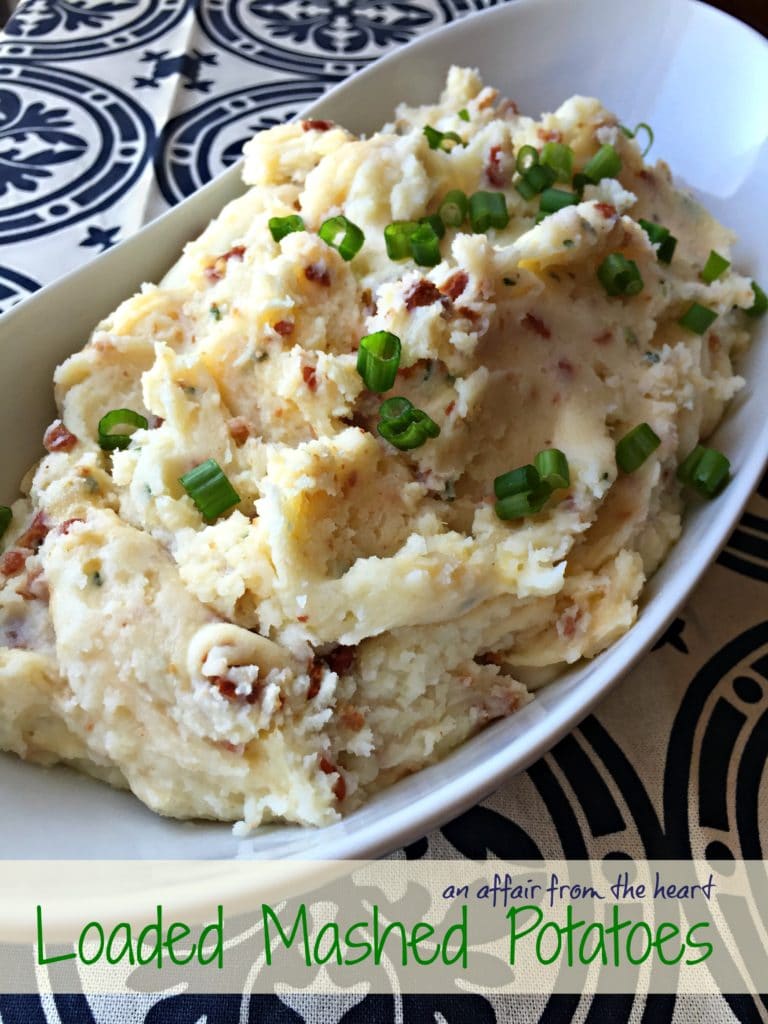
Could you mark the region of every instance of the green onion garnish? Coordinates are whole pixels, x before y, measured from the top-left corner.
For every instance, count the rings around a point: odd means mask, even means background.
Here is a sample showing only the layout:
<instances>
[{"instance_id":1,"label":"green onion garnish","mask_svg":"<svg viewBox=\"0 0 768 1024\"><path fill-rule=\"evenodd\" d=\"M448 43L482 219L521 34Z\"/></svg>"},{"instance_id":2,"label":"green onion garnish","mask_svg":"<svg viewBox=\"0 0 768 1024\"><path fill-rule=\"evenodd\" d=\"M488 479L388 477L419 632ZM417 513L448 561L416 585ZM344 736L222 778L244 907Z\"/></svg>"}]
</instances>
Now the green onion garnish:
<instances>
[{"instance_id":1,"label":"green onion garnish","mask_svg":"<svg viewBox=\"0 0 768 1024\"><path fill-rule=\"evenodd\" d=\"M573 176L572 187L580 199L583 196L584 188L591 183L590 179L583 173L578 173Z\"/></svg>"},{"instance_id":2,"label":"green onion garnish","mask_svg":"<svg viewBox=\"0 0 768 1024\"><path fill-rule=\"evenodd\" d=\"M600 265L596 274L609 296L631 296L637 294L643 289L644 283L635 261L629 260L620 253L612 253L607 256Z\"/></svg>"},{"instance_id":3,"label":"green onion garnish","mask_svg":"<svg viewBox=\"0 0 768 1024\"><path fill-rule=\"evenodd\" d=\"M419 224L422 225L426 224L432 227L432 229L439 239L443 239L445 232L445 225L439 214L434 214L428 215L420 219Z\"/></svg>"},{"instance_id":4,"label":"green onion garnish","mask_svg":"<svg viewBox=\"0 0 768 1024\"><path fill-rule=\"evenodd\" d=\"M510 520L532 515L539 512L551 495L551 488L544 482L540 482L536 488L530 491L514 494L497 501L495 505L496 516L503 520Z\"/></svg>"},{"instance_id":5,"label":"green onion garnish","mask_svg":"<svg viewBox=\"0 0 768 1024\"><path fill-rule=\"evenodd\" d=\"M179 478L180 483L207 521L213 521L228 510L239 503L241 499L217 462L211 458L200 464Z\"/></svg>"},{"instance_id":6,"label":"green onion garnish","mask_svg":"<svg viewBox=\"0 0 768 1024\"><path fill-rule=\"evenodd\" d=\"M546 142L542 149L540 156L540 163L554 170L558 180L564 182L569 181L572 175L574 153L570 146L557 142Z\"/></svg>"},{"instance_id":7,"label":"green onion garnish","mask_svg":"<svg viewBox=\"0 0 768 1024\"><path fill-rule=\"evenodd\" d=\"M657 259L662 263L670 264L677 244L677 238L671 234L669 229L659 224L649 221L640 218L638 222L646 233L653 244L658 245L657 254Z\"/></svg>"},{"instance_id":8,"label":"green onion garnish","mask_svg":"<svg viewBox=\"0 0 768 1024\"><path fill-rule=\"evenodd\" d=\"M618 467L625 473L631 473L639 468L660 444L660 439L646 422L640 424L627 433L616 445L615 454Z\"/></svg>"},{"instance_id":9,"label":"green onion garnish","mask_svg":"<svg viewBox=\"0 0 768 1024\"><path fill-rule=\"evenodd\" d=\"M754 304L744 312L753 317L758 317L764 315L768 309L768 297L763 289L753 280L750 284L755 297Z\"/></svg>"},{"instance_id":10,"label":"green onion garnish","mask_svg":"<svg viewBox=\"0 0 768 1024\"><path fill-rule=\"evenodd\" d=\"M423 411L414 407L408 399L401 397L395 397L385 401L380 408L380 420L377 426L379 434L400 450L412 450L424 444L428 438L438 437L440 430L439 426Z\"/></svg>"},{"instance_id":11,"label":"green onion garnish","mask_svg":"<svg viewBox=\"0 0 768 1024\"><path fill-rule=\"evenodd\" d=\"M445 196L442 201L439 208L439 215L445 225L455 227L460 226L466 218L469 208L469 201L466 195L462 190L450 190Z\"/></svg>"},{"instance_id":12,"label":"green onion garnish","mask_svg":"<svg viewBox=\"0 0 768 1024\"><path fill-rule=\"evenodd\" d=\"M399 366L401 355L401 342L397 336L387 331L382 330L363 337L360 342L357 359L357 370L369 390L378 393L385 392L393 386Z\"/></svg>"},{"instance_id":13,"label":"green onion garnish","mask_svg":"<svg viewBox=\"0 0 768 1024\"><path fill-rule=\"evenodd\" d=\"M685 485L695 490L704 497L710 499L718 495L725 488L730 476L730 462L724 455L715 449L698 445L679 466L677 472L678 479Z\"/></svg>"},{"instance_id":14,"label":"green onion garnish","mask_svg":"<svg viewBox=\"0 0 768 1024\"><path fill-rule=\"evenodd\" d=\"M494 491L497 498L501 499L518 494L530 492L540 485L541 479L539 472L534 465L528 464L505 473L495 478L494 483Z\"/></svg>"},{"instance_id":15,"label":"green onion garnish","mask_svg":"<svg viewBox=\"0 0 768 1024\"><path fill-rule=\"evenodd\" d=\"M439 149L448 150L453 147L445 147L447 142L457 143L463 145L463 141L457 133L453 132L442 132L428 125L423 127L423 132L427 139L430 149L434 150Z\"/></svg>"},{"instance_id":16,"label":"green onion garnish","mask_svg":"<svg viewBox=\"0 0 768 1024\"><path fill-rule=\"evenodd\" d=\"M458 113L459 118L466 122L470 122L470 116L468 111L466 108L462 108Z\"/></svg>"},{"instance_id":17,"label":"green onion garnish","mask_svg":"<svg viewBox=\"0 0 768 1024\"><path fill-rule=\"evenodd\" d=\"M690 331L697 334L704 334L717 318L718 313L696 302L694 302L690 307L678 320L678 324L684 327Z\"/></svg>"},{"instance_id":18,"label":"green onion garnish","mask_svg":"<svg viewBox=\"0 0 768 1024\"><path fill-rule=\"evenodd\" d=\"M641 154L644 159L652 147L654 140L654 133L651 127L645 121L637 124L634 130L630 130L625 125L620 125L620 128L627 138L633 139L640 131L644 131L647 135L648 139L647 145Z\"/></svg>"},{"instance_id":19,"label":"green onion garnish","mask_svg":"<svg viewBox=\"0 0 768 1024\"><path fill-rule=\"evenodd\" d=\"M548 188L541 193L540 202L540 211L546 213L553 213L565 207L578 204L578 197L575 193L555 188Z\"/></svg>"},{"instance_id":20,"label":"green onion garnish","mask_svg":"<svg viewBox=\"0 0 768 1024\"><path fill-rule=\"evenodd\" d=\"M534 459L535 467L543 481L553 489L566 488L570 486L570 474L567 459L564 453L557 449L546 449L539 452Z\"/></svg>"},{"instance_id":21,"label":"green onion garnish","mask_svg":"<svg viewBox=\"0 0 768 1024\"><path fill-rule=\"evenodd\" d=\"M269 229L275 242L279 242L282 238L291 233L305 230L305 225L302 217L296 214L280 217L273 217L269 219L268 224Z\"/></svg>"},{"instance_id":22,"label":"green onion garnish","mask_svg":"<svg viewBox=\"0 0 768 1024\"><path fill-rule=\"evenodd\" d=\"M534 164L523 176L516 186L519 193L526 199L532 198L532 196L541 192L552 185L556 179L556 172L550 167L539 164Z\"/></svg>"},{"instance_id":23,"label":"green onion garnish","mask_svg":"<svg viewBox=\"0 0 768 1024\"><path fill-rule=\"evenodd\" d=\"M319 230L319 237L330 246L336 249L345 261L351 260L362 248L364 241L364 235L362 230L342 214L325 220Z\"/></svg>"},{"instance_id":24,"label":"green onion garnish","mask_svg":"<svg viewBox=\"0 0 768 1024\"><path fill-rule=\"evenodd\" d=\"M386 226L384 230L384 236L387 253L391 260L402 260L411 256L411 236L419 228L419 223L415 221L394 221Z\"/></svg>"},{"instance_id":25,"label":"green onion garnish","mask_svg":"<svg viewBox=\"0 0 768 1024\"><path fill-rule=\"evenodd\" d=\"M10 507L4 506L0 506L0 538L1 540L12 520L12 511Z\"/></svg>"},{"instance_id":26,"label":"green onion garnish","mask_svg":"<svg viewBox=\"0 0 768 1024\"><path fill-rule=\"evenodd\" d=\"M516 168L519 173L524 176L531 168L539 163L539 154L535 147L531 145L524 145L518 152L516 160Z\"/></svg>"},{"instance_id":27,"label":"green onion garnish","mask_svg":"<svg viewBox=\"0 0 768 1024\"><path fill-rule=\"evenodd\" d=\"M710 285L730 267L731 263L715 251L711 250L704 267L700 275L701 280Z\"/></svg>"},{"instance_id":28,"label":"green onion garnish","mask_svg":"<svg viewBox=\"0 0 768 1024\"><path fill-rule=\"evenodd\" d=\"M505 195L501 192L478 191L469 198L469 213L470 221L473 231L479 233L485 232L490 228L503 229L508 225L509 221Z\"/></svg>"},{"instance_id":29,"label":"green onion garnish","mask_svg":"<svg viewBox=\"0 0 768 1024\"><path fill-rule=\"evenodd\" d=\"M414 261L420 266L435 266L440 262L441 258L439 245L440 239L429 222L425 221L420 224L410 237L411 250Z\"/></svg>"},{"instance_id":30,"label":"green onion garnish","mask_svg":"<svg viewBox=\"0 0 768 1024\"><path fill-rule=\"evenodd\" d=\"M622 165L620 156L612 144L604 144L588 162L582 172L590 182L597 183L604 178L616 178L620 172Z\"/></svg>"},{"instance_id":31,"label":"green onion garnish","mask_svg":"<svg viewBox=\"0 0 768 1024\"><path fill-rule=\"evenodd\" d=\"M120 450L126 449L130 445L131 436L124 433L113 433L114 428L120 426L130 426L141 429L148 429L148 420L142 415L130 409L117 409L109 412L102 417L98 425L98 438L100 447L105 451Z\"/></svg>"}]
</instances>

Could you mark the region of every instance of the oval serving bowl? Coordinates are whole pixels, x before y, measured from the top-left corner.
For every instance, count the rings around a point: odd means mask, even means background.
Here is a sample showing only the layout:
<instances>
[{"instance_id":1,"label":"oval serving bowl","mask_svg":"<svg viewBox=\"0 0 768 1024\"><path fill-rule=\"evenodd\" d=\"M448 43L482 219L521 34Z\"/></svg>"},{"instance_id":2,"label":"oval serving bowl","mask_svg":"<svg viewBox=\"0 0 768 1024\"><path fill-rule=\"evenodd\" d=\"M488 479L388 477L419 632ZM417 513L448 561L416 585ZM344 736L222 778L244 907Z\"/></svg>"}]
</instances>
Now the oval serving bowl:
<instances>
[{"instance_id":1,"label":"oval serving bowl","mask_svg":"<svg viewBox=\"0 0 768 1024\"><path fill-rule=\"evenodd\" d=\"M432 32L339 86L301 115L332 118L355 132L371 132L390 118L398 101L426 102L438 95L450 63L478 66L485 80L535 116L576 92L598 97L626 123L651 122L656 138L653 155L664 158L716 216L739 234L735 265L768 283L768 204L759 201L768 173L765 115L768 105L768 44L744 25L694 0L647 0L640 15L634 0L516 0ZM729 534L760 475L768 448L768 419L757 382L768 380L768 321L757 321L754 343L741 368L748 382L713 440L732 459L734 480L717 502L690 508L682 537L645 591L637 624L611 648L591 662L577 666L538 693L535 702L511 718L497 722L439 763L391 787L337 825L314 831L290 827L267 827L246 838L234 838L227 824L177 822L157 817L132 797L63 768L44 770L2 754L0 813L5 824L4 858L191 858L362 858L384 854L456 815L543 754L590 710L646 651L689 594ZM158 280L188 240L240 189L237 166L119 246L39 293L0 319L0 434L5 439L0 479L2 500L13 498L25 469L40 455L39 438L53 415L51 378L54 366L82 345L95 323L145 280ZM218 873L212 868L195 875L195 886L212 888Z\"/></svg>"}]
</instances>

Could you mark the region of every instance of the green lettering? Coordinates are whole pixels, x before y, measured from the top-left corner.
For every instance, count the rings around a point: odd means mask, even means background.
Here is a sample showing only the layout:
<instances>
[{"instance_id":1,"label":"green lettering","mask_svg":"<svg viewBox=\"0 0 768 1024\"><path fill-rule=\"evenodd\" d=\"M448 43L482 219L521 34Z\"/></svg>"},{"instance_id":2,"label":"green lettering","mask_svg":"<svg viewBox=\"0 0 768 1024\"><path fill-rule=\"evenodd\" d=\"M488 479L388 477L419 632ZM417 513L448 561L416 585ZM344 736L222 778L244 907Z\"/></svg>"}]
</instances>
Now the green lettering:
<instances>
[{"instance_id":1,"label":"green lettering","mask_svg":"<svg viewBox=\"0 0 768 1024\"><path fill-rule=\"evenodd\" d=\"M355 965L363 961L369 957L373 948L370 942L365 939L358 941L353 940L352 933L357 929L364 929L368 927L368 923L364 921L352 924L347 930L345 934L345 944L350 949L364 949L364 953L353 959L349 957L345 958L344 963L348 965Z\"/></svg>"},{"instance_id":2,"label":"green lettering","mask_svg":"<svg viewBox=\"0 0 768 1024\"><path fill-rule=\"evenodd\" d=\"M543 912L537 905L523 905L523 906L510 908L506 915L510 922L510 946L509 963L514 966L516 961L516 950L518 941L535 930L543 919ZM532 924L522 930L517 930L516 924L518 915L527 911L533 911L537 916Z\"/></svg>"},{"instance_id":3,"label":"green lettering","mask_svg":"<svg viewBox=\"0 0 768 1024\"><path fill-rule=\"evenodd\" d=\"M39 904L36 908L37 940L37 961L38 965L45 965L72 959L76 959L76 953L73 952L50 957L46 957L43 930L42 909Z\"/></svg>"},{"instance_id":4,"label":"green lettering","mask_svg":"<svg viewBox=\"0 0 768 1024\"><path fill-rule=\"evenodd\" d=\"M163 932L162 923L163 909L161 905L156 905L156 920L142 929L137 940L137 960L140 965L146 965L155 960L158 971L163 968L163 957L162 953L163 943ZM155 940L148 955L144 953L144 948L150 938Z\"/></svg>"},{"instance_id":5,"label":"green lettering","mask_svg":"<svg viewBox=\"0 0 768 1024\"><path fill-rule=\"evenodd\" d=\"M103 954L104 948L105 937L103 928L99 922L93 921L85 926L80 935L78 945L78 951L80 960L87 965L91 965L97 962ZM90 959L85 956L85 944L87 933L94 928L98 936L98 952Z\"/></svg>"},{"instance_id":6,"label":"green lettering","mask_svg":"<svg viewBox=\"0 0 768 1024\"><path fill-rule=\"evenodd\" d=\"M185 965L193 959L197 948L195 943L193 943L188 954L184 957L178 956L173 948L175 944L182 941L191 934L191 930L186 924L178 922L173 922L169 927L167 937L165 943L171 962L176 965ZM178 930L179 934L175 935L175 930Z\"/></svg>"},{"instance_id":7,"label":"green lettering","mask_svg":"<svg viewBox=\"0 0 768 1024\"><path fill-rule=\"evenodd\" d=\"M681 943L676 956L670 959L665 956L663 948L664 944L680 934L680 930L678 926L670 922L662 922L659 926L656 938L656 947L658 951L659 961L663 964L669 966L677 964L682 958L684 954L684 947ZM669 934L664 934L664 929L670 929Z\"/></svg>"},{"instance_id":8,"label":"green lettering","mask_svg":"<svg viewBox=\"0 0 768 1024\"><path fill-rule=\"evenodd\" d=\"M374 963L378 966L381 962L385 945L387 940L392 932L399 929L401 946L401 964L406 967L408 960L407 952L408 946L408 940L405 927L402 922L395 921L386 926L381 936L379 936L379 909L378 905L374 905L373 935L374 939Z\"/></svg>"},{"instance_id":9,"label":"green lettering","mask_svg":"<svg viewBox=\"0 0 768 1024\"><path fill-rule=\"evenodd\" d=\"M442 960L447 965L453 965L460 961L460 966L466 970L468 966L468 912L467 905L463 904L461 911L461 920L448 928L445 934L442 947ZM449 946L455 932L460 938L457 950L453 956L449 956Z\"/></svg>"},{"instance_id":10,"label":"green lettering","mask_svg":"<svg viewBox=\"0 0 768 1024\"><path fill-rule=\"evenodd\" d=\"M268 966L272 965L272 956L271 941L269 931L269 919L278 930L280 940L286 948L291 948L300 930L302 934L302 941L304 948L304 955L306 966L311 966L311 961L307 918L307 908L305 904L301 904L289 936L286 935L274 910L267 904L262 904L262 914L265 942L266 961Z\"/></svg>"},{"instance_id":11,"label":"green lettering","mask_svg":"<svg viewBox=\"0 0 768 1024\"><path fill-rule=\"evenodd\" d=\"M539 963L548 965L554 962L560 955L562 947L562 943L563 931L556 922L547 922L541 929L538 934L536 940L536 956ZM557 939L557 944L554 948L553 954L548 959L543 952L543 943L544 937L549 929L553 929Z\"/></svg>"},{"instance_id":12,"label":"green lettering","mask_svg":"<svg viewBox=\"0 0 768 1024\"><path fill-rule=\"evenodd\" d=\"M343 964L343 958L340 945L339 928L336 922L327 922L319 930L314 946L314 959L316 964L321 965L325 964L334 956L338 965ZM332 938L327 955L323 955L321 949L321 945L326 934L331 934Z\"/></svg>"},{"instance_id":13,"label":"green lettering","mask_svg":"<svg viewBox=\"0 0 768 1024\"><path fill-rule=\"evenodd\" d=\"M428 965L434 962L440 954L440 943L436 944L433 954L428 958L422 958L417 946L420 942L429 940L435 934L435 929L429 924L425 922L417 922L414 926L410 941L411 948L413 952L414 960L420 965ZM420 929L425 931L420 935Z\"/></svg>"},{"instance_id":14,"label":"green lettering","mask_svg":"<svg viewBox=\"0 0 768 1024\"><path fill-rule=\"evenodd\" d=\"M119 963L127 954L129 962L132 966L135 965L135 959L132 947L132 936L130 924L126 922L120 922L112 931L107 942L106 951L106 958L108 963L112 965ZM122 946L119 953L115 954L114 949L114 945L117 941L121 931L125 932Z\"/></svg>"},{"instance_id":15,"label":"green lettering","mask_svg":"<svg viewBox=\"0 0 768 1024\"><path fill-rule=\"evenodd\" d=\"M694 966L703 962L711 956L714 950L713 945L707 941L701 942L694 941L692 937L698 929L709 929L709 922L699 922L691 926L686 936L686 943L693 948L707 950L697 959L688 959L685 961L687 965Z\"/></svg>"},{"instance_id":16,"label":"green lettering","mask_svg":"<svg viewBox=\"0 0 768 1024\"><path fill-rule=\"evenodd\" d=\"M654 947L653 933L651 927L643 920L632 925L628 934L626 944L626 955L629 962L634 965L640 965L646 961L650 955ZM641 931L644 933L647 944L641 955L637 958L633 955L631 946L636 933Z\"/></svg>"},{"instance_id":17,"label":"green lettering","mask_svg":"<svg viewBox=\"0 0 768 1024\"><path fill-rule=\"evenodd\" d=\"M218 969L223 970L224 939L223 932L223 905L218 905L216 922L205 927L201 932L197 950L198 960L201 965L207 965L215 961ZM215 941L210 955L206 956L204 950L204 945L208 936L215 936Z\"/></svg>"},{"instance_id":18,"label":"green lettering","mask_svg":"<svg viewBox=\"0 0 768 1024\"><path fill-rule=\"evenodd\" d=\"M603 964L607 966L608 960L607 952L605 946L605 937L603 927L601 923L593 922L587 926L580 943L579 950L579 961L583 964L591 964L599 955ZM593 930L597 936L597 940L593 951L589 953L586 952L589 938Z\"/></svg>"}]
</instances>

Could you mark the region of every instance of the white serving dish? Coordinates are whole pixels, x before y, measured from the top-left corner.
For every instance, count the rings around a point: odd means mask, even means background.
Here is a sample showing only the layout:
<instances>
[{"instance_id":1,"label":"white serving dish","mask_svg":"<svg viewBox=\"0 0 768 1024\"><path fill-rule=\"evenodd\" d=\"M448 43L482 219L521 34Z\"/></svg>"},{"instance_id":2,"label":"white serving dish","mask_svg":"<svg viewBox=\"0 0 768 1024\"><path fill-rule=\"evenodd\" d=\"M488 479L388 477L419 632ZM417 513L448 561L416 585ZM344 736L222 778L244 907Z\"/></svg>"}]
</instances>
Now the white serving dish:
<instances>
[{"instance_id":1,"label":"white serving dish","mask_svg":"<svg viewBox=\"0 0 768 1024\"><path fill-rule=\"evenodd\" d=\"M768 285L768 231L766 117L768 109L768 44L744 25L693 0L611 0L518 0L464 19L423 38L345 82L303 114L334 119L355 131L371 131L388 119L397 101L424 102L438 94L450 63L477 65L485 79L533 115L553 108L574 92L597 95L628 124L650 121L656 133L654 154L667 160L716 215L738 232L737 264ZM642 655L688 596L730 532L761 473L768 447L768 421L762 383L768 380L768 320L762 320L743 370L749 382L713 442L730 455L736 477L718 501L691 509L683 536L647 589L637 625L607 652L540 691L535 701L516 716L499 721L437 765L399 783L337 825L314 831L291 827L262 829L249 839L234 839L228 825L184 823L158 818L132 797L62 768L44 770L3 755L0 797L4 858L351 858L379 856L453 817L539 757L580 721ZM55 365L83 344L95 322L144 281L158 279L190 237L241 189L235 167L137 235L23 303L0 320L0 435L4 438L0 493L4 502L15 496L21 475L40 454L39 439L53 414L51 378ZM196 873L195 885L211 887L218 871ZM638 722L642 719L642 698L638 694Z\"/></svg>"}]
</instances>

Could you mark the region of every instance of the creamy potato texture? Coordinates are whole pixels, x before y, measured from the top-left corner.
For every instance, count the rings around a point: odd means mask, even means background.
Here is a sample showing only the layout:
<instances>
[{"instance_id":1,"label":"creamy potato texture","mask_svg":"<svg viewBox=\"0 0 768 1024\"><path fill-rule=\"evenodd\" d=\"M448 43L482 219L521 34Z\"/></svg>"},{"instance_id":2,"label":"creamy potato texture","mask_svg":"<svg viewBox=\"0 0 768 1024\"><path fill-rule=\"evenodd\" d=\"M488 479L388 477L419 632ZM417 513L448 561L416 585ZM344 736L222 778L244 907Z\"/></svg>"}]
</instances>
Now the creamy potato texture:
<instances>
[{"instance_id":1,"label":"creamy potato texture","mask_svg":"<svg viewBox=\"0 0 768 1024\"><path fill-rule=\"evenodd\" d=\"M371 792L438 759L491 721L517 711L536 687L573 662L594 656L633 625L643 585L680 533L682 498L675 467L714 426L741 383L731 359L748 341L746 310L755 300L749 280L730 270L708 285L698 276L712 248L728 258L731 235L673 183L666 165L645 166L638 146L596 100L575 97L538 121L523 115L469 70L453 68L437 105L398 109L393 124L363 140L324 122L291 123L261 133L245 147L247 188L187 249L159 286L148 285L97 326L86 347L59 367L54 380L60 419L46 434L48 453L28 476L3 543L0 601L0 746L34 762L63 762L131 791L162 815L237 821L242 831L274 819L322 826L360 804ZM511 219L505 229L448 228L433 268L388 258L383 233L388 223L432 215L450 189L503 191ZM555 140L573 147L575 172L608 142L622 158L620 174L585 187L582 200L536 223L539 196L527 201L515 190L519 149ZM360 338L381 329L400 337L403 355L392 395L403 395L435 421L441 433L412 451L399 451L376 432L382 396L369 391L355 366ZM565 452L572 479L535 516L504 522L494 513L493 478L530 461L545 447ZM178 479L206 459L217 460L242 501L208 524ZM149 420L123 451L101 451L98 421L118 407L136 410ZM637 472L617 471L616 440L646 421L662 441ZM608 295L596 271L610 252L635 261L644 285L635 296ZM317 235L323 220L342 213L365 233L364 245L349 262ZM671 264L662 263L639 218L664 224L679 241ZM694 301L718 314L702 335L677 323ZM274 241L268 220L299 213L307 228ZM457 134L462 142L431 150L423 126Z\"/></svg>"}]
</instances>

